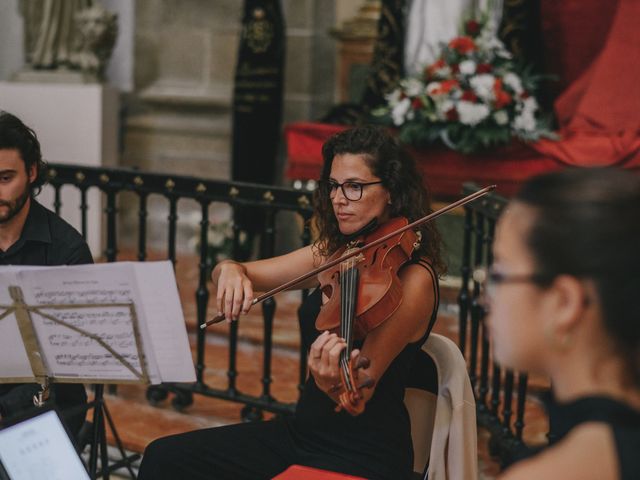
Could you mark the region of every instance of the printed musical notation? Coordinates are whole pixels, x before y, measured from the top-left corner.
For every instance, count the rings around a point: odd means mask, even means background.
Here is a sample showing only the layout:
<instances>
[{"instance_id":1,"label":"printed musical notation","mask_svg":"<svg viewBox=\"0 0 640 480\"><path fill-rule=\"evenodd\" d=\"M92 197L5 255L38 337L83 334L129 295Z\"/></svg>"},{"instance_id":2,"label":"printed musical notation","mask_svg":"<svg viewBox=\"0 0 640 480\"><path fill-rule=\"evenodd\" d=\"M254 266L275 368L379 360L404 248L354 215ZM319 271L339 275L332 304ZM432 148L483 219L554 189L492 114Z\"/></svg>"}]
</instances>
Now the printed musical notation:
<instances>
[{"instance_id":1,"label":"printed musical notation","mask_svg":"<svg viewBox=\"0 0 640 480\"><path fill-rule=\"evenodd\" d=\"M7 292L10 285L19 286L37 339L38 354L42 356L49 375L57 381L94 381L119 383L123 381L149 381L156 384L162 381L183 382L195 381L195 373L172 265L167 262L129 262L61 267L11 267L0 270L0 305L10 306L13 301ZM25 346L15 315L11 314L0 320L0 350L7 353L8 361L0 363L0 382L33 376Z\"/></svg>"},{"instance_id":2,"label":"printed musical notation","mask_svg":"<svg viewBox=\"0 0 640 480\"><path fill-rule=\"evenodd\" d=\"M101 304L124 303L130 303L132 299L131 289L101 289L79 290L72 290L68 287L63 290L53 290L39 291L33 296L38 304ZM75 284L76 289L81 285Z\"/></svg>"},{"instance_id":3,"label":"printed musical notation","mask_svg":"<svg viewBox=\"0 0 640 480\"><path fill-rule=\"evenodd\" d=\"M35 305L42 305L39 309L34 310L32 314L35 319L36 331L40 341L40 345L49 363L49 367L57 377L87 377L107 375L113 378L128 380L142 379L144 375L143 365L136 340L138 336L137 319L132 308L133 285L128 288L95 288L94 282L61 282L63 289L58 282L44 283L39 279L39 287L33 288L33 298ZM59 308L66 305L73 306L69 309Z\"/></svg>"}]
</instances>

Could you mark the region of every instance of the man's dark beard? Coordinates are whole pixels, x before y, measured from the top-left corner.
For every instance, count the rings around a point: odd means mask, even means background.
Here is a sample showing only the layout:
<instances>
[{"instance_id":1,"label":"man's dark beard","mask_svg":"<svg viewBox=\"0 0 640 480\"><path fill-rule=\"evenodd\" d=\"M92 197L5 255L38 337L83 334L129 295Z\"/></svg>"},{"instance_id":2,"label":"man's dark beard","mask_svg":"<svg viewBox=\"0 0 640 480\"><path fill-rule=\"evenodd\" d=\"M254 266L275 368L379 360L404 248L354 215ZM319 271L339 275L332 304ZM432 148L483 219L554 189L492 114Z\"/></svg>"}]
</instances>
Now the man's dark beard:
<instances>
[{"instance_id":1,"label":"man's dark beard","mask_svg":"<svg viewBox=\"0 0 640 480\"><path fill-rule=\"evenodd\" d=\"M9 207L7 215L3 217L0 217L0 224L4 224L8 222L18 214L22 209L26 203L30 195L29 185L27 184L23 193L13 202L9 202L0 200L0 207Z\"/></svg>"}]
</instances>

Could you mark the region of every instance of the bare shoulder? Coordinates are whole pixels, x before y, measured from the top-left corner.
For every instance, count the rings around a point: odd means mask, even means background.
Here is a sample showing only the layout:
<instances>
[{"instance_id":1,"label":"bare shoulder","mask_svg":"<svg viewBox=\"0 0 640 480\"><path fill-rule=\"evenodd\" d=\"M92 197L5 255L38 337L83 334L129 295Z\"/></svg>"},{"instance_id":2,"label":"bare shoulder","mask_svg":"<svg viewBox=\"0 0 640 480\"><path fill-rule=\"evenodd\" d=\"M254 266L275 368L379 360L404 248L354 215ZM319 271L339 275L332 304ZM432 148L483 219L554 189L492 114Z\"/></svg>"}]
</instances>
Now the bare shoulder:
<instances>
[{"instance_id":1,"label":"bare shoulder","mask_svg":"<svg viewBox=\"0 0 640 480\"><path fill-rule=\"evenodd\" d=\"M424 296L428 303L432 303L429 299L434 300L434 278L424 266L413 263L403 267L399 273L399 277L403 286L403 293L410 294L421 292L421 296Z\"/></svg>"},{"instance_id":2,"label":"bare shoulder","mask_svg":"<svg viewBox=\"0 0 640 480\"><path fill-rule=\"evenodd\" d=\"M411 264L406 266L400 271L399 275L402 285L402 289L403 301L399 309L400 315L407 319L408 323L406 326L407 331L413 332L408 341L416 341L422 337L431 318L436 301L434 279L424 266L416 264ZM405 300L410 298L410 302Z\"/></svg>"},{"instance_id":3,"label":"bare shoulder","mask_svg":"<svg viewBox=\"0 0 640 480\"><path fill-rule=\"evenodd\" d=\"M619 478L619 469L613 434L609 426L599 422L588 422L576 427L559 443L531 459L520 462L507 470L499 479L504 480L522 480L536 478L562 478L566 480L614 480Z\"/></svg>"}]
</instances>

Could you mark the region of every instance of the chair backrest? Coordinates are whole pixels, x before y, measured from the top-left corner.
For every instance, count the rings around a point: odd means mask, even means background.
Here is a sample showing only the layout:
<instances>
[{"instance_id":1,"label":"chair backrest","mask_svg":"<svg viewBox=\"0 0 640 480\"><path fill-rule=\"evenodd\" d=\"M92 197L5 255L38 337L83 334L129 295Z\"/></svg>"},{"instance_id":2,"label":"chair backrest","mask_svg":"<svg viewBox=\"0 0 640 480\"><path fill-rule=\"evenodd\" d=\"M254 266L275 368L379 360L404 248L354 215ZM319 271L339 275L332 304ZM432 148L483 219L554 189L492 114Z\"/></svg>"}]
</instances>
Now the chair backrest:
<instances>
[{"instance_id":1,"label":"chair backrest","mask_svg":"<svg viewBox=\"0 0 640 480\"><path fill-rule=\"evenodd\" d=\"M425 351L420 350L411 372L408 385L405 391L404 403L409 414L414 457L414 472L421 475L425 470L429 460L436 409L438 389L438 378L436 366L432 359Z\"/></svg>"},{"instance_id":2,"label":"chair backrest","mask_svg":"<svg viewBox=\"0 0 640 480\"><path fill-rule=\"evenodd\" d=\"M418 386L412 380L405 392L405 404L410 415L414 455L414 472L422 474L420 478L426 478L425 467L429 463L428 480L464 480L477 477L477 438L474 395L468 376L466 363L457 345L446 337L432 333L422 347L423 357L427 357L432 363L416 362L417 366L412 372L412 378L432 379L437 378L437 389L428 383Z\"/></svg>"}]
</instances>

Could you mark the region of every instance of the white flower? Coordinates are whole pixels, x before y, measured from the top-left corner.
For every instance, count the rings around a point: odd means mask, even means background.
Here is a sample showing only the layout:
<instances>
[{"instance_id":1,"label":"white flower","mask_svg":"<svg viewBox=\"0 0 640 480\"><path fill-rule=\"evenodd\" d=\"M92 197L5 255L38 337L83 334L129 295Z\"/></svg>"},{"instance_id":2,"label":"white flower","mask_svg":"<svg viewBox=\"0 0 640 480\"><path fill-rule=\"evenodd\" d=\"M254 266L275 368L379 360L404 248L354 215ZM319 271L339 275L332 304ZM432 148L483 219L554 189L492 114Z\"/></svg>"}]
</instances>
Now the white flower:
<instances>
[{"instance_id":1,"label":"white flower","mask_svg":"<svg viewBox=\"0 0 640 480\"><path fill-rule=\"evenodd\" d=\"M482 74L474 76L470 80L470 84L472 88L478 97L487 102L493 100L494 94L493 88L495 81L494 76L490 74Z\"/></svg>"},{"instance_id":2,"label":"white flower","mask_svg":"<svg viewBox=\"0 0 640 480\"><path fill-rule=\"evenodd\" d=\"M503 83L511 88L516 94L520 94L523 90L522 83L520 77L516 74L512 72L507 72L503 77Z\"/></svg>"},{"instance_id":3,"label":"white flower","mask_svg":"<svg viewBox=\"0 0 640 480\"><path fill-rule=\"evenodd\" d=\"M472 60L465 60L459 63L459 70L461 74L466 75L473 75L476 71L476 63Z\"/></svg>"},{"instance_id":4,"label":"white flower","mask_svg":"<svg viewBox=\"0 0 640 480\"><path fill-rule=\"evenodd\" d=\"M429 95L434 95L434 92L441 88L441 82L430 82L426 87L426 93Z\"/></svg>"},{"instance_id":5,"label":"white flower","mask_svg":"<svg viewBox=\"0 0 640 480\"><path fill-rule=\"evenodd\" d=\"M391 114L393 121L394 125L399 126L403 124L406 116L409 111L411 106L411 102L409 98L405 98L392 108Z\"/></svg>"},{"instance_id":6,"label":"white flower","mask_svg":"<svg viewBox=\"0 0 640 480\"><path fill-rule=\"evenodd\" d=\"M531 132L535 131L536 127L536 121L534 116L531 112L523 111L520 115L516 116L514 120L514 130L521 130L527 132Z\"/></svg>"},{"instance_id":7,"label":"white flower","mask_svg":"<svg viewBox=\"0 0 640 480\"><path fill-rule=\"evenodd\" d=\"M398 88L386 95L384 96L391 107L395 107L400 101L402 96L402 90Z\"/></svg>"},{"instance_id":8,"label":"white flower","mask_svg":"<svg viewBox=\"0 0 640 480\"><path fill-rule=\"evenodd\" d=\"M207 240L208 244L215 247L221 247L224 242L225 238L224 234L220 231L216 229L210 229L208 233Z\"/></svg>"},{"instance_id":9,"label":"white flower","mask_svg":"<svg viewBox=\"0 0 640 480\"><path fill-rule=\"evenodd\" d=\"M423 83L419 80L415 78L409 78L402 82L405 89L407 95L411 97L417 96L423 92L424 87Z\"/></svg>"},{"instance_id":10,"label":"white flower","mask_svg":"<svg viewBox=\"0 0 640 480\"><path fill-rule=\"evenodd\" d=\"M495 121L498 125L505 125L507 124L509 120L507 112L503 110L499 110L499 111L494 112L493 116Z\"/></svg>"},{"instance_id":11,"label":"white flower","mask_svg":"<svg viewBox=\"0 0 640 480\"><path fill-rule=\"evenodd\" d=\"M439 102L437 102L436 107L438 112L438 116L440 120L446 120L446 116L447 112L451 110L453 108L455 108L455 103L449 99Z\"/></svg>"},{"instance_id":12,"label":"white flower","mask_svg":"<svg viewBox=\"0 0 640 480\"><path fill-rule=\"evenodd\" d=\"M523 105L523 114L525 113L529 113L533 115L538 108L538 106L537 102L535 98L531 96L529 96L524 100Z\"/></svg>"},{"instance_id":13,"label":"white flower","mask_svg":"<svg viewBox=\"0 0 640 480\"><path fill-rule=\"evenodd\" d=\"M478 104L466 101L460 101L457 106L460 122L469 125L476 125L486 118L490 112L488 107L483 104Z\"/></svg>"}]
</instances>

